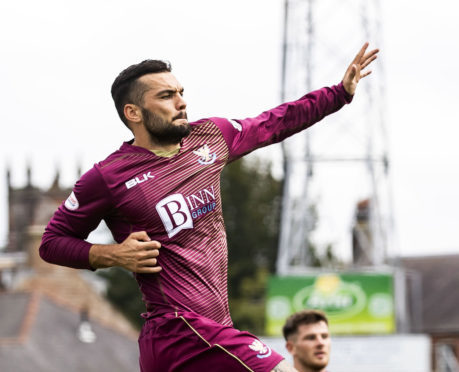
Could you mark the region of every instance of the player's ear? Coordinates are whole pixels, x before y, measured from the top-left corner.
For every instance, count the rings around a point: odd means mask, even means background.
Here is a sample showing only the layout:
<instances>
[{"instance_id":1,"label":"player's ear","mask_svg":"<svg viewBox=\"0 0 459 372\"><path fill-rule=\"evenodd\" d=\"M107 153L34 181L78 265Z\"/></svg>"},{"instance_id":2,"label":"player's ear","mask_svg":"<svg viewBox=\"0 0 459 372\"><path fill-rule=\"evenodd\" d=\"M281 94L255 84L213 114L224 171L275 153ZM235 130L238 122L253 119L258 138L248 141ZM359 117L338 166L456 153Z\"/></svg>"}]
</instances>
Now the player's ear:
<instances>
[{"instance_id":1,"label":"player's ear","mask_svg":"<svg viewBox=\"0 0 459 372\"><path fill-rule=\"evenodd\" d=\"M286 343L286 348L289 353L293 355L294 347L294 345L292 341L290 340L289 339Z\"/></svg>"},{"instance_id":2,"label":"player's ear","mask_svg":"<svg viewBox=\"0 0 459 372\"><path fill-rule=\"evenodd\" d=\"M131 104L126 104L124 107L124 114L126 118L129 122L135 123L139 123L142 122L142 114L140 109L137 105Z\"/></svg>"}]
</instances>

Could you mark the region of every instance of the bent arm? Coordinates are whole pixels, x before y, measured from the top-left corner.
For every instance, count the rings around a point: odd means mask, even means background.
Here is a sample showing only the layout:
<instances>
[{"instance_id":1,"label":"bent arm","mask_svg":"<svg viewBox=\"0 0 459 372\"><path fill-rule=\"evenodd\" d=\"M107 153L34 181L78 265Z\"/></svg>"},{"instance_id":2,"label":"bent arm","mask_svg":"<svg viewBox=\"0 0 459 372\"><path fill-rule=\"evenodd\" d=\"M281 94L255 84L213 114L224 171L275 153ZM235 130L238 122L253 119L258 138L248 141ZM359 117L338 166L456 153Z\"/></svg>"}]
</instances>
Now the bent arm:
<instances>
[{"instance_id":1,"label":"bent arm","mask_svg":"<svg viewBox=\"0 0 459 372\"><path fill-rule=\"evenodd\" d=\"M39 252L42 259L50 263L80 269L94 269L118 266L137 273L158 273L162 268L156 264L159 253L160 243L151 240L145 231L131 233L124 241L118 244L91 244L85 240L88 236L110 212L113 207L110 192L98 170L94 167L78 181L71 195L57 210L48 225L43 236Z\"/></svg>"},{"instance_id":2,"label":"bent arm","mask_svg":"<svg viewBox=\"0 0 459 372\"><path fill-rule=\"evenodd\" d=\"M106 214L110 211L111 205L110 195L102 178L97 169L93 168L82 176L80 180L76 183L72 193L66 201L62 203L46 227L39 250L41 258L49 263L81 269L92 269L89 260L89 251L93 245L85 240L91 232L97 227Z\"/></svg>"}]
</instances>

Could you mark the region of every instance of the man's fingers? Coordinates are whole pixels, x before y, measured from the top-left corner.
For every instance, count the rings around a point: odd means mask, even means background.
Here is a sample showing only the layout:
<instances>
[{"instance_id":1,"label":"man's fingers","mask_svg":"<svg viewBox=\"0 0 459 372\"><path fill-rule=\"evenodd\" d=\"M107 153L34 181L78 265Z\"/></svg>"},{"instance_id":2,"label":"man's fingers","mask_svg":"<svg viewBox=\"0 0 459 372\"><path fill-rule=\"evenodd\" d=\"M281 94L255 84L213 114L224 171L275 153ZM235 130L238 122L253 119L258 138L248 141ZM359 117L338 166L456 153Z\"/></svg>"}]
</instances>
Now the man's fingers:
<instances>
[{"instance_id":1,"label":"man's fingers","mask_svg":"<svg viewBox=\"0 0 459 372\"><path fill-rule=\"evenodd\" d=\"M145 231L137 231L139 232L134 232L129 235L128 238L129 238L137 240L142 241L148 242L146 241L151 241L150 237L148 235Z\"/></svg>"},{"instance_id":2,"label":"man's fingers","mask_svg":"<svg viewBox=\"0 0 459 372\"><path fill-rule=\"evenodd\" d=\"M144 260L155 258L159 256L159 251L156 249L152 249L154 250L147 250L142 252L142 254L141 259Z\"/></svg>"},{"instance_id":3,"label":"man's fingers","mask_svg":"<svg viewBox=\"0 0 459 372\"><path fill-rule=\"evenodd\" d=\"M136 272L141 273L156 273L162 270L162 266L158 266L158 260L155 258L150 258L148 259L142 260L138 265Z\"/></svg>"},{"instance_id":4,"label":"man's fingers","mask_svg":"<svg viewBox=\"0 0 459 372\"><path fill-rule=\"evenodd\" d=\"M374 49L363 56L362 61L365 61L370 58L376 55L379 51L379 49Z\"/></svg>"},{"instance_id":5,"label":"man's fingers","mask_svg":"<svg viewBox=\"0 0 459 372\"><path fill-rule=\"evenodd\" d=\"M377 55L373 55L372 57L366 60L361 65L361 69L363 69L367 66L377 58Z\"/></svg>"},{"instance_id":6,"label":"man's fingers","mask_svg":"<svg viewBox=\"0 0 459 372\"><path fill-rule=\"evenodd\" d=\"M161 248L161 244L157 241L151 240L153 241L146 241L148 242L140 241L138 243L139 247L140 247L145 250L156 250L160 248Z\"/></svg>"},{"instance_id":7,"label":"man's fingers","mask_svg":"<svg viewBox=\"0 0 459 372\"><path fill-rule=\"evenodd\" d=\"M145 231L139 231L141 232L136 232L132 233L128 236L127 240L130 239L136 240L138 245L143 249L157 249L161 248L161 244L157 241L151 239Z\"/></svg>"},{"instance_id":8,"label":"man's fingers","mask_svg":"<svg viewBox=\"0 0 459 372\"><path fill-rule=\"evenodd\" d=\"M369 43L367 41L362 47L360 50L357 54L352 63L353 64L358 64L361 62L363 55L364 57L365 52L368 47Z\"/></svg>"},{"instance_id":9,"label":"man's fingers","mask_svg":"<svg viewBox=\"0 0 459 372\"><path fill-rule=\"evenodd\" d=\"M139 267L152 267L157 265L158 264L158 260L155 258L146 258L140 261L139 262Z\"/></svg>"},{"instance_id":10,"label":"man's fingers","mask_svg":"<svg viewBox=\"0 0 459 372\"><path fill-rule=\"evenodd\" d=\"M343 78L343 84L344 88L348 93L352 95L355 93L356 87L360 79L365 77L372 73L370 71L363 71L366 67L372 63L377 57L377 53L379 52L379 49L375 49L368 52L367 51L369 44L368 42L365 42L357 54L354 59L348 67Z\"/></svg>"},{"instance_id":11,"label":"man's fingers","mask_svg":"<svg viewBox=\"0 0 459 372\"><path fill-rule=\"evenodd\" d=\"M361 74L360 78L363 78L367 76L373 72L370 70L368 71L364 72L366 73Z\"/></svg>"},{"instance_id":12,"label":"man's fingers","mask_svg":"<svg viewBox=\"0 0 459 372\"><path fill-rule=\"evenodd\" d=\"M135 268L133 271L137 273L156 273L162 270L161 266L158 266L158 259L156 258L149 258L145 257L145 258L138 260Z\"/></svg>"},{"instance_id":13,"label":"man's fingers","mask_svg":"<svg viewBox=\"0 0 459 372\"><path fill-rule=\"evenodd\" d=\"M159 272L163 269L159 266L156 266L152 267L148 266L150 267L141 267L136 270L136 273L145 274L154 274Z\"/></svg>"}]
</instances>

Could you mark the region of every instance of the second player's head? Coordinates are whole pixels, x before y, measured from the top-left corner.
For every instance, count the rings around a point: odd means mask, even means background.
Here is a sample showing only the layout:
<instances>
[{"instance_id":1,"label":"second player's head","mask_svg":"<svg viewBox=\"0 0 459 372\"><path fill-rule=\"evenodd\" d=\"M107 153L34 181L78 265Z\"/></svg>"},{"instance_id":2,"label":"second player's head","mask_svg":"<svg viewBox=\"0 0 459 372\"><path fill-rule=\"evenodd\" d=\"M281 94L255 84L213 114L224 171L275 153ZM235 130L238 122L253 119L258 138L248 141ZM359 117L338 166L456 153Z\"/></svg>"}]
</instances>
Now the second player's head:
<instances>
[{"instance_id":1,"label":"second player's head","mask_svg":"<svg viewBox=\"0 0 459 372\"><path fill-rule=\"evenodd\" d=\"M324 371L329 361L330 345L330 337L328 327L328 320L323 312L315 310L303 310L292 315L287 319L283 329L283 334L286 341L286 348L293 357L295 366L300 371Z\"/></svg>"}]
</instances>

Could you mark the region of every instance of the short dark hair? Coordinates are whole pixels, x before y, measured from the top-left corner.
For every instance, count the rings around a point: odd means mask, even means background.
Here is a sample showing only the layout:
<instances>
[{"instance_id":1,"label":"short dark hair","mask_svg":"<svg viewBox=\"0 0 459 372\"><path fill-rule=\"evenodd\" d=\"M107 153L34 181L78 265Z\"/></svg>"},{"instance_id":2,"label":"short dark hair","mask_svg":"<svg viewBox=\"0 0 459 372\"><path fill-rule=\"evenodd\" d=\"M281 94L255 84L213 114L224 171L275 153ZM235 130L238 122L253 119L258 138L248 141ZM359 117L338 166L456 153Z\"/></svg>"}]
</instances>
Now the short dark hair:
<instances>
[{"instance_id":1,"label":"short dark hair","mask_svg":"<svg viewBox=\"0 0 459 372\"><path fill-rule=\"evenodd\" d=\"M314 324L323 321L328 325L328 320L324 312L317 310L302 310L293 314L287 318L285 325L283 327L283 335L286 341L291 336L297 333L299 325L303 325Z\"/></svg>"},{"instance_id":2,"label":"short dark hair","mask_svg":"<svg viewBox=\"0 0 459 372\"><path fill-rule=\"evenodd\" d=\"M111 92L115 105L117 111L120 118L126 126L128 126L128 122L124 114L124 106L129 103L139 105L139 107L142 103L143 95L148 88L137 80L142 76L152 73L171 72L172 68L170 63L167 61L149 59L128 67L121 72L114 81L111 88Z\"/></svg>"}]
</instances>

